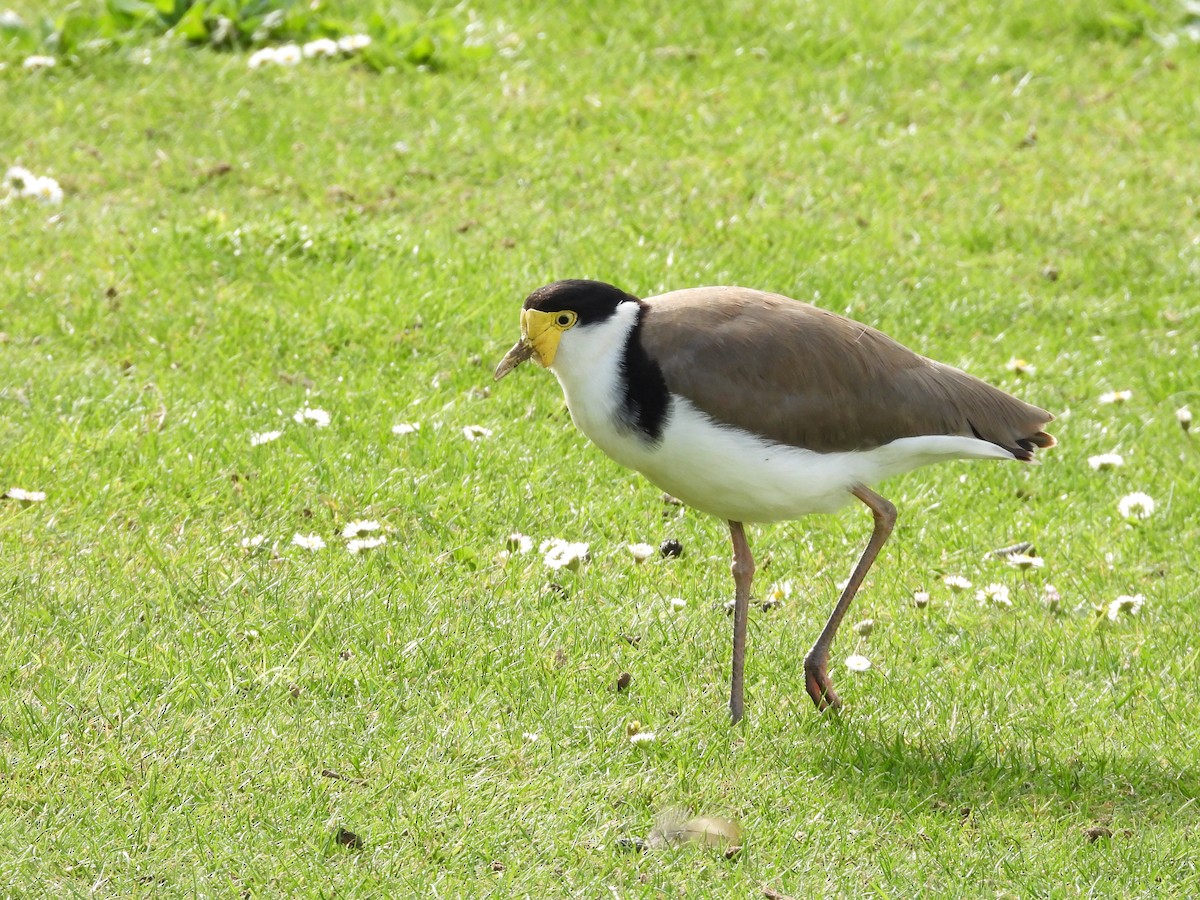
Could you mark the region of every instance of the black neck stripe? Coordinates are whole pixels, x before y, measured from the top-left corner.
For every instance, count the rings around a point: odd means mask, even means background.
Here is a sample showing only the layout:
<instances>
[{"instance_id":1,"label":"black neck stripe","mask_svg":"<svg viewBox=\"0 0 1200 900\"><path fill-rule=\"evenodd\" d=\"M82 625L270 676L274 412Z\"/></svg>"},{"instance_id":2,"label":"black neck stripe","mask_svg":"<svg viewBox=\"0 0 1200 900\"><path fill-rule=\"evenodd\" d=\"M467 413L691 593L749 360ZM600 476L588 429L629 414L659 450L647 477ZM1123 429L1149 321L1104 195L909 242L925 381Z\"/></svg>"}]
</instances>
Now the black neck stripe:
<instances>
[{"instance_id":1,"label":"black neck stripe","mask_svg":"<svg viewBox=\"0 0 1200 900\"><path fill-rule=\"evenodd\" d=\"M670 411L670 397L662 370L647 353L641 341L641 334L648 309L645 303L638 301L639 308L637 321L628 338L621 361L619 374L622 393L621 417L632 430L639 432L650 443L659 443Z\"/></svg>"}]
</instances>

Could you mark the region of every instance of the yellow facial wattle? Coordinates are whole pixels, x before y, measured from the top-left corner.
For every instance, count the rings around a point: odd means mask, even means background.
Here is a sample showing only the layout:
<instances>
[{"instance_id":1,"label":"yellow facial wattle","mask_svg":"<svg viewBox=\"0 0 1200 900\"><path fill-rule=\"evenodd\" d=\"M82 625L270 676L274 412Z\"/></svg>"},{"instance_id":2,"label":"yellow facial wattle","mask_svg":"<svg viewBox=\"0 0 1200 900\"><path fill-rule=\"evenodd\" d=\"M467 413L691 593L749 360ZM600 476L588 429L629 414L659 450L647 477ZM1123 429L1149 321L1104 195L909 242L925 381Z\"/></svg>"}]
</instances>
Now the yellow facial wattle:
<instances>
[{"instance_id":1,"label":"yellow facial wattle","mask_svg":"<svg viewBox=\"0 0 1200 900\"><path fill-rule=\"evenodd\" d=\"M554 362L562 333L575 325L579 316L571 309L548 312L532 309L526 309L521 312L521 339L509 351L497 366L493 378L498 381L527 359L535 358L542 367L550 367Z\"/></svg>"},{"instance_id":2,"label":"yellow facial wattle","mask_svg":"<svg viewBox=\"0 0 1200 900\"><path fill-rule=\"evenodd\" d=\"M521 328L522 336L533 349L537 360L545 368L553 364L563 329L557 324L556 318L558 314L532 309L524 309L521 314Z\"/></svg>"}]
</instances>

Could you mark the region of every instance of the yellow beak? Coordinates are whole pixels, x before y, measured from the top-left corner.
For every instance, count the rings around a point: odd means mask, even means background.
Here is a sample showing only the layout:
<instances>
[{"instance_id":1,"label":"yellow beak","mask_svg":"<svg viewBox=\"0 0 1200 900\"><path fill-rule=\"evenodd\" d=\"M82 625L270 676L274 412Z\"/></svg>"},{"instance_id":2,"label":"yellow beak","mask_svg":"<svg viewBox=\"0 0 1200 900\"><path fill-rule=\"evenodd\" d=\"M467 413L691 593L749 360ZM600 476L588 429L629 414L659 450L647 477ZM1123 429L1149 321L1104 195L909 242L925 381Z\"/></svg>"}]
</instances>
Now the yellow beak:
<instances>
[{"instance_id":1,"label":"yellow beak","mask_svg":"<svg viewBox=\"0 0 1200 900\"><path fill-rule=\"evenodd\" d=\"M521 339L511 348L498 365L494 373L494 380L498 381L523 362L533 357L542 367L548 367L553 363L562 331L554 325L554 314L532 309L526 309L521 312Z\"/></svg>"}]
</instances>

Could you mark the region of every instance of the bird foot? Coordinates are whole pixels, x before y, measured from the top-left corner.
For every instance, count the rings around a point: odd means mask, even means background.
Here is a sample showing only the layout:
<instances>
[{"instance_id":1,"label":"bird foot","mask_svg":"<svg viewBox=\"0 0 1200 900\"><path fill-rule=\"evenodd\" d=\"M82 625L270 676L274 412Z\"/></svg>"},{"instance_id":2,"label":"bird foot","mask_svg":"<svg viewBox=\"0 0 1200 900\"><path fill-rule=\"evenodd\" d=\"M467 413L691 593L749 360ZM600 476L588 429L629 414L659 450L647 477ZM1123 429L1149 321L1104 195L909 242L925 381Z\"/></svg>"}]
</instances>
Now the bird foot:
<instances>
[{"instance_id":1,"label":"bird foot","mask_svg":"<svg viewBox=\"0 0 1200 900\"><path fill-rule=\"evenodd\" d=\"M814 659L810 657L805 659L804 667L807 693L821 712L830 709L839 709L842 705L842 701L835 691L827 671L827 658Z\"/></svg>"}]
</instances>

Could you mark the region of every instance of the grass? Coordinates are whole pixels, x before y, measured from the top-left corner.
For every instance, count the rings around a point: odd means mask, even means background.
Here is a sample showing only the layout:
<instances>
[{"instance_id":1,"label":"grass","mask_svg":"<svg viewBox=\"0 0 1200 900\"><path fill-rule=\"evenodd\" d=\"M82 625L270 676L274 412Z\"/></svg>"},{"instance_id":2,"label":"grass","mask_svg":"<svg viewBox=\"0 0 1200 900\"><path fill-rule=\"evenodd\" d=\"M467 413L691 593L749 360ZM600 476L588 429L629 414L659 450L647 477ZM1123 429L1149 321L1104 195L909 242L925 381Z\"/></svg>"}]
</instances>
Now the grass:
<instances>
[{"instance_id":1,"label":"grass","mask_svg":"<svg viewBox=\"0 0 1200 900\"><path fill-rule=\"evenodd\" d=\"M1184 19L1170 4L737 4L718 12L669 2L630 8L512 1L475 7L492 32L519 35L519 49L437 71L374 73L347 63L249 71L244 58L150 39L29 74L17 44L0 42L0 162L55 175L67 194L61 210L21 203L0 208L0 485L46 491L45 503L0 502L0 891L7 895L756 896L764 884L787 895L1148 896L1195 894L1200 781L1197 438L1178 427L1177 407L1198 411L1197 47L1156 42ZM753 531L761 595L778 579L798 585L788 603L751 619L747 722L726 723L728 548L723 523L661 505L658 492L605 458L572 429L553 378L524 369L493 389L489 371L516 335L516 310L527 291L556 277L603 277L639 294L712 282L766 287L852 315L1057 412L1058 447L1040 468L962 463L925 470L884 485L902 518L850 616L876 620L869 638L846 629L834 649L843 713L818 716L805 695L800 664L870 528L862 509ZM734 860L691 847L638 856L614 849L671 804L739 819L746 846ZM590 542L593 560L554 589L537 553L497 561L511 531ZM945 573L1012 587L1013 609L985 608L941 585ZM983 555L1018 540L1033 540L1047 567L1024 577ZM337 533L360 517L384 523L388 546L352 557ZM682 559L634 565L626 541L682 540ZM1091 607L1134 592L1147 597L1142 614L1111 623ZM1138 489L1158 501L1150 520L1124 523L1117 500ZM329 428L299 427L290 416L305 405L329 411ZM1088 455L1122 452L1124 468L1093 473ZM624 739L632 719L659 735L647 746ZM323 535L322 552L291 546L293 533ZM875 662L859 676L839 665L853 651ZM1061 610L1041 604L1044 582L1062 592ZM1097 403L1115 388L1134 392L1122 406ZM1037 366L1024 378L1005 368L1014 356ZM281 439L251 448L250 435L275 428ZM494 434L471 443L460 430L477 423Z\"/></svg>"}]
</instances>

